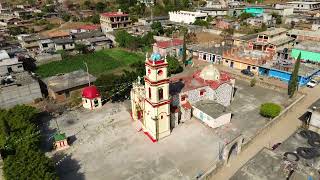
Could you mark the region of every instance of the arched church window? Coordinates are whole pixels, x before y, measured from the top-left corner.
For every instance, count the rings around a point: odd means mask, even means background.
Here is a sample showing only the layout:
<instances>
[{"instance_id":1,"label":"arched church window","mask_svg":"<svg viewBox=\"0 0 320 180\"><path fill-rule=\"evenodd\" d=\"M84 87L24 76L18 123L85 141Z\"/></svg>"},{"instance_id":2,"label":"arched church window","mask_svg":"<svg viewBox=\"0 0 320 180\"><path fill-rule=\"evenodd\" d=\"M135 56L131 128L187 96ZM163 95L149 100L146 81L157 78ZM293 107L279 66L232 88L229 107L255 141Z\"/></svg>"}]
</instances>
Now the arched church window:
<instances>
[{"instance_id":1,"label":"arched church window","mask_svg":"<svg viewBox=\"0 0 320 180\"><path fill-rule=\"evenodd\" d=\"M149 95L149 99L151 99L151 88L149 86L149 91L148 89Z\"/></svg>"},{"instance_id":2,"label":"arched church window","mask_svg":"<svg viewBox=\"0 0 320 180\"><path fill-rule=\"evenodd\" d=\"M163 89L161 88L158 89L159 100L162 100L163 98Z\"/></svg>"},{"instance_id":3,"label":"arched church window","mask_svg":"<svg viewBox=\"0 0 320 180\"><path fill-rule=\"evenodd\" d=\"M149 68L148 70L148 74L151 74L151 70Z\"/></svg>"},{"instance_id":4,"label":"arched church window","mask_svg":"<svg viewBox=\"0 0 320 180\"><path fill-rule=\"evenodd\" d=\"M158 71L158 76L161 76L163 73L163 71L161 70Z\"/></svg>"}]
</instances>

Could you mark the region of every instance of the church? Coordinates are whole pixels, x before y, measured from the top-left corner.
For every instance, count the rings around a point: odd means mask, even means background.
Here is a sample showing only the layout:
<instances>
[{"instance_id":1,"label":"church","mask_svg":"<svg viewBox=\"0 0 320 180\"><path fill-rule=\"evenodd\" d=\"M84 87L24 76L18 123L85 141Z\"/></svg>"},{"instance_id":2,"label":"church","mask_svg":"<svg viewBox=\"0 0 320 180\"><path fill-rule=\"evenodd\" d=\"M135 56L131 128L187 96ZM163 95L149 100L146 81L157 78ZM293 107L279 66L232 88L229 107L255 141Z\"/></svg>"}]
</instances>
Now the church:
<instances>
[{"instance_id":1,"label":"church","mask_svg":"<svg viewBox=\"0 0 320 180\"><path fill-rule=\"evenodd\" d=\"M150 57L146 56L145 67L146 65L146 74L144 78L145 85L141 84L140 80L133 83L133 87L131 91L131 98L132 118L138 124L138 129L143 131L153 142L155 142L170 135L173 128L184 122L190 120L192 116L198 119L211 128L216 128L228 123L230 123L231 117L229 106L233 99L235 80L226 73L220 71L212 64L207 66L201 70L195 72L191 75L177 78L169 78L167 70L168 66L167 60L158 53L153 53Z\"/></svg>"}]
</instances>

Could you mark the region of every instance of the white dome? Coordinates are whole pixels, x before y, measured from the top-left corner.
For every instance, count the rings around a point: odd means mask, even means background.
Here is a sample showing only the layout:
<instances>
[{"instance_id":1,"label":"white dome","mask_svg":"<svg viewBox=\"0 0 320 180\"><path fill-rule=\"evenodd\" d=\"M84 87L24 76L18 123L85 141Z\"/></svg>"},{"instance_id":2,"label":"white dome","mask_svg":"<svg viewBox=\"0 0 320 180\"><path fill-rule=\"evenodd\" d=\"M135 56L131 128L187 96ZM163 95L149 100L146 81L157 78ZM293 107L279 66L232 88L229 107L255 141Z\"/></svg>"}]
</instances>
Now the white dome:
<instances>
[{"instance_id":1,"label":"white dome","mask_svg":"<svg viewBox=\"0 0 320 180\"><path fill-rule=\"evenodd\" d=\"M220 73L218 69L214 66L212 65L213 64L209 65L204 68L203 69L200 74L200 78L202 78L204 80L210 80L215 81L220 79Z\"/></svg>"}]
</instances>

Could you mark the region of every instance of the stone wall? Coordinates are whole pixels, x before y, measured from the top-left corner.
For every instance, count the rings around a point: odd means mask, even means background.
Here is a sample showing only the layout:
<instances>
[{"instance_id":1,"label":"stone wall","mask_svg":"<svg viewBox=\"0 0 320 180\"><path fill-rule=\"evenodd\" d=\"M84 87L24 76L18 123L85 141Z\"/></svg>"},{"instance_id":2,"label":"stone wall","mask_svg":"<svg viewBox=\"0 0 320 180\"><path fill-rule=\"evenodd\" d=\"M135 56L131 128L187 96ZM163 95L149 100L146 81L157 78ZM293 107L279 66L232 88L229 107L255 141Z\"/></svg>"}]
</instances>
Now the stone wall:
<instances>
[{"instance_id":1,"label":"stone wall","mask_svg":"<svg viewBox=\"0 0 320 180\"><path fill-rule=\"evenodd\" d=\"M36 64L39 65L44 64L55 61L59 61L62 60L61 54L47 54L43 55L39 55L35 56Z\"/></svg>"}]
</instances>

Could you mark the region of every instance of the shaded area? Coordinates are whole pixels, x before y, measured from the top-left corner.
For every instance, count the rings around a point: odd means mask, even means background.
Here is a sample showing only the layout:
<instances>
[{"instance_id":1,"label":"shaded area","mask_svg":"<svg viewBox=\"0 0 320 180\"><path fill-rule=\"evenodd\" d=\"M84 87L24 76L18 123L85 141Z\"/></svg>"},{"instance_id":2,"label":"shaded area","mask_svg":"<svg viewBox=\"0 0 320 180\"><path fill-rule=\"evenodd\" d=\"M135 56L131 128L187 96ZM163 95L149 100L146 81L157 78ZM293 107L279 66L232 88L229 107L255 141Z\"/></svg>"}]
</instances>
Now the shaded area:
<instances>
[{"instance_id":1,"label":"shaded area","mask_svg":"<svg viewBox=\"0 0 320 180\"><path fill-rule=\"evenodd\" d=\"M72 180L84 180L85 178L83 173L81 172L80 171L81 167L79 162L77 160L73 159L71 155L66 155L63 153L56 153L52 158L56 165L55 167L58 175L61 178L59 179Z\"/></svg>"}]
</instances>

